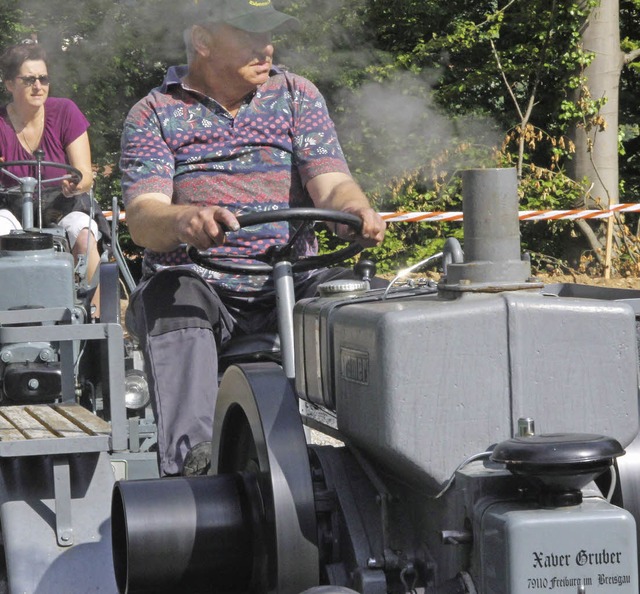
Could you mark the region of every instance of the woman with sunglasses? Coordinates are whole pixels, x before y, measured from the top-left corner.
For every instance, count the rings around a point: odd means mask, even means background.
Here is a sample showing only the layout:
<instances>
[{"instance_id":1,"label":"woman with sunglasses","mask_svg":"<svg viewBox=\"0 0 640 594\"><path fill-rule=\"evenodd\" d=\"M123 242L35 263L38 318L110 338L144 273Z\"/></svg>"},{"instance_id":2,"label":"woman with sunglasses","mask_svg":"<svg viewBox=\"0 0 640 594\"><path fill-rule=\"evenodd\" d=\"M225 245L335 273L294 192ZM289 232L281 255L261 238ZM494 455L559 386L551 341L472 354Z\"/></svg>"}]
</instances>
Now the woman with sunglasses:
<instances>
[{"instance_id":1,"label":"woman with sunglasses","mask_svg":"<svg viewBox=\"0 0 640 594\"><path fill-rule=\"evenodd\" d=\"M75 261L82 254L87 258L87 279L91 279L99 263L97 243L101 236L97 223L89 217L91 198L87 193L93 184L89 138L87 131L89 123L75 103L69 99L49 96L50 84L45 50L37 44L19 44L8 48L0 57L0 69L5 86L12 99L8 104L0 109L0 158L4 161L34 161L36 151L42 151L42 161L67 164L81 171L82 177L79 181L65 180L42 185L41 194L43 198L43 226L58 224L65 230ZM17 216L21 210L7 204L7 208L0 210L0 236L20 227ZM34 166L11 166L8 171L19 177L36 177ZM66 174L61 168L41 166L42 180L58 178ZM0 185L7 187L15 186L16 182L0 170ZM101 226L106 234L108 227L102 216ZM101 217L100 208L94 203L94 207Z\"/></svg>"}]
</instances>

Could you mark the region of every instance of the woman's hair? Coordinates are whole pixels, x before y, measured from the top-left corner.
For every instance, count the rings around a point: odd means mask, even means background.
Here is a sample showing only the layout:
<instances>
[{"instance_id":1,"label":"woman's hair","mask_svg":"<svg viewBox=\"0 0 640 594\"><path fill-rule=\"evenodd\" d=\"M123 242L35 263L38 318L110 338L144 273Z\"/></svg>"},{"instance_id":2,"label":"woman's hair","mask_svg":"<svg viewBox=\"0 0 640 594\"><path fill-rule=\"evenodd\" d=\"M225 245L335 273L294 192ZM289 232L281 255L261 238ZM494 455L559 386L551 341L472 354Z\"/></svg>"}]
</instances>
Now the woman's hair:
<instances>
[{"instance_id":1,"label":"woman's hair","mask_svg":"<svg viewBox=\"0 0 640 594\"><path fill-rule=\"evenodd\" d=\"M18 74L22 65L26 61L43 61L47 65L47 59L46 52L42 46L32 43L28 44L24 43L11 46L4 51L0 57L0 72L3 81L13 80Z\"/></svg>"}]
</instances>

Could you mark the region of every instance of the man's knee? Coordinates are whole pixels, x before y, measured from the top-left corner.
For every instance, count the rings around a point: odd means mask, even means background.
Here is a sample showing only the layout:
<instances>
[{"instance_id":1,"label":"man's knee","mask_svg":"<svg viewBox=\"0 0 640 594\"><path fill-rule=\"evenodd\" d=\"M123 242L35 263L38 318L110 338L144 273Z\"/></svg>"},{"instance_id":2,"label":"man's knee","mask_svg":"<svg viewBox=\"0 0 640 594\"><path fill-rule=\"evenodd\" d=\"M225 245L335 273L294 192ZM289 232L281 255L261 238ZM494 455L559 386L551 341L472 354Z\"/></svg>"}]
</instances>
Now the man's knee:
<instances>
[{"instance_id":1,"label":"man's knee","mask_svg":"<svg viewBox=\"0 0 640 594\"><path fill-rule=\"evenodd\" d=\"M215 292L197 275L187 270L168 269L159 272L141 284L132 295L127 316L127 324L131 324L136 334L144 333L156 335L175 330L190 328L200 328L213 329L221 317L224 306Z\"/></svg>"}]
</instances>

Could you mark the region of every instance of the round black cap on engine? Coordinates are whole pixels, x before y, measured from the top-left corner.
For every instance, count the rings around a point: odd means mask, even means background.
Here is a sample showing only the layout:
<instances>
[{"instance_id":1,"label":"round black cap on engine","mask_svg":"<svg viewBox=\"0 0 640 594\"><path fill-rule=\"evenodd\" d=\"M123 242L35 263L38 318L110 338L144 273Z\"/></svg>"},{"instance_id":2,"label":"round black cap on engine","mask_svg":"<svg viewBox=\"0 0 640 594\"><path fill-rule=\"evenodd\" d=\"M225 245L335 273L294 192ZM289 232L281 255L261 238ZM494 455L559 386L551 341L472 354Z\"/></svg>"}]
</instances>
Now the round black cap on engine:
<instances>
[{"instance_id":1,"label":"round black cap on engine","mask_svg":"<svg viewBox=\"0 0 640 594\"><path fill-rule=\"evenodd\" d=\"M0 236L0 250L11 251L26 251L51 249L54 245L52 234L32 232L22 232L20 233L13 233L8 235Z\"/></svg>"},{"instance_id":2,"label":"round black cap on engine","mask_svg":"<svg viewBox=\"0 0 640 594\"><path fill-rule=\"evenodd\" d=\"M596 434L574 433L545 434L523 437L518 436L498 443L491 455L491 460L498 463L503 463L509 471L530 481L544 488L547 493L555 492L554 500L556 505L562 505L558 496L561 492L567 495L566 504L572 504L581 502L581 496L568 497L569 493L578 494L579 490L610 467L615 458L624 454L624 450L618 441L612 438Z\"/></svg>"}]
</instances>

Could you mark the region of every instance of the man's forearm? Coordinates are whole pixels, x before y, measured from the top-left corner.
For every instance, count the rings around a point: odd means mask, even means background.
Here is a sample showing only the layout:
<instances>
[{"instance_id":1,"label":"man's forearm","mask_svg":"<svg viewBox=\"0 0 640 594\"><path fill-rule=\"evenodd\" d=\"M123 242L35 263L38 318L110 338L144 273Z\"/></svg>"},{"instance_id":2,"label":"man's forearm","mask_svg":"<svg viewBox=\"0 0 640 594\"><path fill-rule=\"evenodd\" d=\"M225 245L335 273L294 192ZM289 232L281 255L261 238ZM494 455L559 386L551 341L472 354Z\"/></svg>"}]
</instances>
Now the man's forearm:
<instances>
[{"instance_id":1,"label":"man's forearm","mask_svg":"<svg viewBox=\"0 0 640 594\"><path fill-rule=\"evenodd\" d=\"M370 204L368 199L362 191L359 185L353 179L346 178L341 180L330 188L331 189L318 197L314 202L317 207L343 211L346 210L359 210L369 208Z\"/></svg>"},{"instance_id":2,"label":"man's forearm","mask_svg":"<svg viewBox=\"0 0 640 594\"><path fill-rule=\"evenodd\" d=\"M168 198L163 195L142 195L133 200L127 208L127 223L133 241L138 245L159 252L171 251L177 248L181 243L178 236L176 221L178 210L191 207L182 207L168 203Z\"/></svg>"},{"instance_id":3,"label":"man's forearm","mask_svg":"<svg viewBox=\"0 0 640 594\"><path fill-rule=\"evenodd\" d=\"M366 240L362 243L368 247L379 244L383 240L386 226L384 222L371 206L369 201L357 183L349 176L343 173L329 173L320 175L310 180L307 187L316 207L337 210L357 215L362 219L362 226L361 239ZM339 225L333 231L345 238L351 238L351 232L346 230L343 226Z\"/></svg>"},{"instance_id":4,"label":"man's forearm","mask_svg":"<svg viewBox=\"0 0 640 594\"><path fill-rule=\"evenodd\" d=\"M206 249L223 244L226 230L238 231L239 224L235 216L226 208L221 206L179 205L171 204L169 197L162 194L145 194L135 198L127 207L127 218L132 239L138 245L160 252L172 251L182 244L188 244L200 249Z\"/></svg>"}]
</instances>

